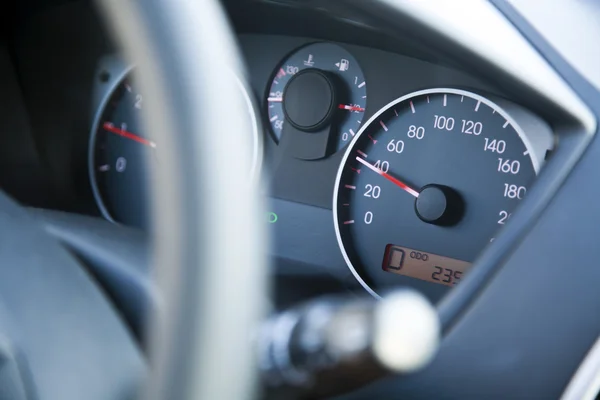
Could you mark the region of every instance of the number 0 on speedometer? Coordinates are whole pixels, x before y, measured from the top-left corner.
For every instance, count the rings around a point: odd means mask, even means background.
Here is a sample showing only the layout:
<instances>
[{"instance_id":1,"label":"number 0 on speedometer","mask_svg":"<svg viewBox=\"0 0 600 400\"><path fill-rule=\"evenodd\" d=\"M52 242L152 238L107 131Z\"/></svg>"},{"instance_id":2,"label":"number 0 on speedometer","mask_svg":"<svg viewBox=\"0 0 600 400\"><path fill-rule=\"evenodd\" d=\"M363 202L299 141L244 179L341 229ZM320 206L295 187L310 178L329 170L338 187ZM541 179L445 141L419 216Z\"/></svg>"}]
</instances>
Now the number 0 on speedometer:
<instances>
[{"instance_id":1,"label":"number 0 on speedometer","mask_svg":"<svg viewBox=\"0 0 600 400\"><path fill-rule=\"evenodd\" d=\"M525 135L508 114L488 99L466 91L451 89L433 89L418 92L399 98L383 108L370 119L352 141L344 157L337 176L333 207L337 238L345 260L358 281L373 295L387 287L399 285L412 286L438 297L449 287L458 284L474 260L510 217L513 210L526 195L528 186L535 177L540 164Z\"/></svg>"}]
</instances>

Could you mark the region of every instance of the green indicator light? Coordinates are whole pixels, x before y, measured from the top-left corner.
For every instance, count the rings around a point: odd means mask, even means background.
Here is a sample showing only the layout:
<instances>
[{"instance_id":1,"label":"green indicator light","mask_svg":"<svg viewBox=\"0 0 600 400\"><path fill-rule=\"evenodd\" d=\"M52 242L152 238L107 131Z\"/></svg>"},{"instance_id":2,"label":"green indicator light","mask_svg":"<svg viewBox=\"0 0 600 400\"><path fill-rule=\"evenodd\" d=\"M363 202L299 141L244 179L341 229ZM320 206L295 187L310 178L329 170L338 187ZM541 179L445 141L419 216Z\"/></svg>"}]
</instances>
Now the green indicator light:
<instances>
[{"instance_id":1,"label":"green indicator light","mask_svg":"<svg viewBox=\"0 0 600 400\"><path fill-rule=\"evenodd\" d=\"M278 218L277 214L273 212L269 212L268 215L269 223L274 224L276 221L277 223Z\"/></svg>"}]
</instances>

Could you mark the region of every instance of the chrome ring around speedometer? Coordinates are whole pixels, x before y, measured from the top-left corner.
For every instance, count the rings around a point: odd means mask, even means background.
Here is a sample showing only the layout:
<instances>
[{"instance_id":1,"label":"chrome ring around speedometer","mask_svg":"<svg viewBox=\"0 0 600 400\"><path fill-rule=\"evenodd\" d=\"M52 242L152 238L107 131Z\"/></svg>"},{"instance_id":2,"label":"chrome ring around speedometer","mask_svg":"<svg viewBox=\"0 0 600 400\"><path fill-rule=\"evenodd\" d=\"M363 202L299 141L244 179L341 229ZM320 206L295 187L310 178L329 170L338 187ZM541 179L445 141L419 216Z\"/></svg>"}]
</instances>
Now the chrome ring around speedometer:
<instances>
[{"instance_id":1,"label":"chrome ring around speedometer","mask_svg":"<svg viewBox=\"0 0 600 400\"><path fill-rule=\"evenodd\" d=\"M507 220L541 167L541 158L515 120L496 104L485 97L459 89L437 88L412 93L394 100L370 118L349 145L338 171L333 198L334 223L338 242L346 263L360 284L376 298L378 291L397 285L411 286L424 292L435 302L451 287L458 283L473 261Z\"/></svg>"}]
</instances>

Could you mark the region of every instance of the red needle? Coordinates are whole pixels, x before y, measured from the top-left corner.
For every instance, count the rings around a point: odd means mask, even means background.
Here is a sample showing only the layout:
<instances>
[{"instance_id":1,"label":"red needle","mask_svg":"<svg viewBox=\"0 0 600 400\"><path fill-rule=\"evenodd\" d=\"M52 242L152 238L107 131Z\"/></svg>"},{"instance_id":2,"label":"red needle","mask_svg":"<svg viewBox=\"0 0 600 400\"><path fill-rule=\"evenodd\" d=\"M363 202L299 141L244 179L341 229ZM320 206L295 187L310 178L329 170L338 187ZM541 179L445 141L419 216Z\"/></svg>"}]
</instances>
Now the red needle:
<instances>
[{"instance_id":1,"label":"red needle","mask_svg":"<svg viewBox=\"0 0 600 400\"><path fill-rule=\"evenodd\" d=\"M107 131L126 138L154 148L156 148L156 143L155 143L125 130L117 128L110 122L105 122L102 127Z\"/></svg>"},{"instance_id":2,"label":"red needle","mask_svg":"<svg viewBox=\"0 0 600 400\"><path fill-rule=\"evenodd\" d=\"M419 192L410 187L404 183L369 163L365 160L357 156L356 160L378 174L382 176L413 196L415 197L419 197Z\"/></svg>"},{"instance_id":3,"label":"red needle","mask_svg":"<svg viewBox=\"0 0 600 400\"><path fill-rule=\"evenodd\" d=\"M339 104L338 108L340 109L352 111L361 112L365 111L365 109L355 105L349 105Z\"/></svg>"}]
</instances>

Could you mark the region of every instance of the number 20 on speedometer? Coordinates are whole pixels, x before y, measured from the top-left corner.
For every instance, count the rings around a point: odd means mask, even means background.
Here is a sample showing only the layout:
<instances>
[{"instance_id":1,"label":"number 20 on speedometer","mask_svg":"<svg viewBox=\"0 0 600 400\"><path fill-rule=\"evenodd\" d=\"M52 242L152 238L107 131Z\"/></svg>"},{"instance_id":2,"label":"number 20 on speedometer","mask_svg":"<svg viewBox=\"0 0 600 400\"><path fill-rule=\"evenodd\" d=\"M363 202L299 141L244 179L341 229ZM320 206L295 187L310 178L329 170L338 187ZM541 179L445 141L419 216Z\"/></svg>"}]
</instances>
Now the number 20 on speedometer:
<instances>
[{"instance_id":1,"label":"number 20 on speedometer","mask_svg":"<svg viewBox=\"0 0 600 400\"><path fill-rule=\"evenodd\" d=\"M389 286L423 284L455 285L502 225L506 223L514 209L525 195L539 168L539 163L525 134L506 112L490 100L476 94L456 89L432 89L413 93L395 100L376 113L355 137L345 154L337 175L333 208L337 238L345 260L358 281L373 295ZM427 260L405 257L400 264L391 252L428 254Z\"/></svg>"}]
</instances>

